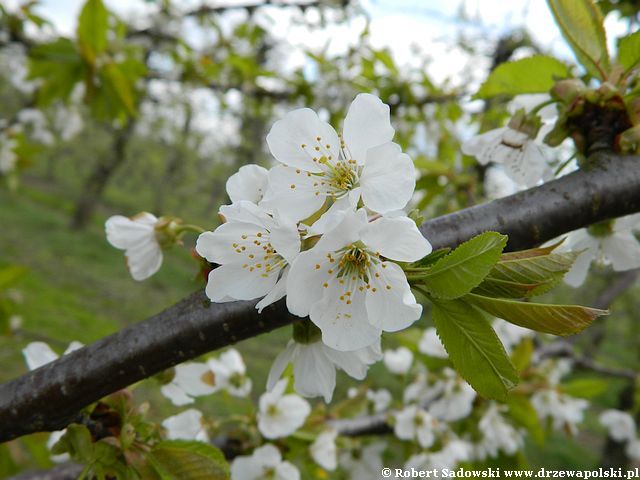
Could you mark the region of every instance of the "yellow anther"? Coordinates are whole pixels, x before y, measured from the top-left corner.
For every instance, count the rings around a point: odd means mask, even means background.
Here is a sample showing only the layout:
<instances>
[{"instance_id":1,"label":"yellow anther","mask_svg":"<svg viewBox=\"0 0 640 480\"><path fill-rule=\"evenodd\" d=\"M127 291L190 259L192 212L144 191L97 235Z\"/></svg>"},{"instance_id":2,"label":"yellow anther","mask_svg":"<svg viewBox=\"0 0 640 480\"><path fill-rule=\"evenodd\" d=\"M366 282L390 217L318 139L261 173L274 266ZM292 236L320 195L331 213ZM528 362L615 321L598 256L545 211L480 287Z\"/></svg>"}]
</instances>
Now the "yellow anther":
<instances>
[{"instance_id":1,"label":"yellow anther","mask_svg":"<svg viewBox=\"0 0 640 480\"><path fill-rule=\"evenodd\" d=\"M325 282L323 285L324 288L327 288L328 287L328 283Z\"/></svg>"},{"instance_id":2,"label":"yellow anther","mask_svg":"<svg viewBox=\"0 0 640 480\"><path fill-rule=\"evenodd\" d=\"M291 189L295 189L296 188L295 184L291 184L290 187Z\"/></svg>"},{"instance_id":3,"label":"yellow anther","mask_svg":"<svg viewBox=\"0 0 640 480\"><path fill-rule=\"evenodd\" d=\"M320 269L322 267L318 264L316 264L315 267L316 269Z\"/></svg>"}]
</instances>

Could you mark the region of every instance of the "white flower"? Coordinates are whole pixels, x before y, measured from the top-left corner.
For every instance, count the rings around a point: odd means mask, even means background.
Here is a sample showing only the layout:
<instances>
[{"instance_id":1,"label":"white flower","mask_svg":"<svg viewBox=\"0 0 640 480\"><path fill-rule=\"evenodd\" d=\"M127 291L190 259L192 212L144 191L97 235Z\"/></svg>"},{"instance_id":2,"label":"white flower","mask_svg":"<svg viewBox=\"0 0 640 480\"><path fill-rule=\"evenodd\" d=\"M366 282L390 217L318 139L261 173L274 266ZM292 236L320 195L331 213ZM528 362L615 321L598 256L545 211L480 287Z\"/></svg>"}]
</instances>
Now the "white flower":
<instances>
[{"instance_id":1,"label":"white flower","mask_svg":"<svg viewBox=\"0 0 640 480\"><path fill-rule=\"evenodd\" d=\"M156 237L155 228L158 223L158 218L148 212L143 212L131 218L118 215L110 217L105 224L106 233L108 242L116 248L124 250L129 270L134 280L141 281L147 279L159 270L163 260L163 255L161 247Z\"/></svg>"},{"instance_id":2,"label":"white flower","mask_svg":"<svg viewBox=\"0 0 640 480\"><path fill-rule=\"evenodd\" d=\"M211 382L214 378L208 364L204 363L191 362L182 364L176 366L173 379L167 384L161 386L161 393L175 405L180 406L193 403L194 401L193 397L208 395L217 392L216 388Z\"/></svg>"},{"instance_id":3,"label":"white flower","mask_svg":"<svg viewBox=\"0 0 640 480\"><path fill-rule=\"evenodd\" d=\"M635 438L628 442L625 451L628 457L632 460L636 461L640 461L640 440Z\"/></svg>"},{"instance_id":4,"label":"white flower","mask_svg":"<svg viewBox=\"0 0 640 480\"><path fill-rule=\"evenodd\" d=\"M636 427L635 422L632 416L626 412L610 409L601 413L599 417L600 422L608 431L610 437L618 442L629 442L636 439Z\"/></svg>"},{"instance_id":5,"label":"white flower","mask_svg":"<svg viewBox=\"0 0 640 480\"><path fill-rule=\"evenodd\" d=\"M15 140L9 138L4 134L0 134L0 174L6 174L10 172L14 169L17 162L18 158L14 151L16 144Z\"/></svg>"},{"instance_id":6,"label":"white flower","mask_svg":"<svg viewBox=\"0 0 640 480\"><path fill-rule=\"evenodd\" d=\"M392 373L400 375L406 374L409 370L413 362L413 354L407 347L400 347L395 350L386 350L384 353L384 363L388 370Z\"/></svg>"},{"instance_id":7,"label":"white flower","mask_svg":"<svg viewBox=\"0 0 640 480\"><path fill-rule=\"evenodd\" d=\"M47 343L38 341L29 343L22 351L29 370L34 370L59 358L59 355L52 350ZM85 345L81 343L73 340L63 354L65 355L81 348Z\"/></svg>"},{"instance_id":8,"label":"white flower","mask_svg":"<svg viewBox=\"0 0 640 480\"><path fill-rule=\"evenodd\" d=\"M449 368L445 368L444 373L447 378L442 384L440 396L430 404L429 411L435 418L447 422L459 420L466 417L471 413L476 395L475 390L454 371Z\"/></svg>"},{"instance_id":9,"label":"white flower","mask_svg":"<svg viewBox=\"0 0 640 480\"><path fill-rule=\"evenodd\" d=\"M532 395L531 402L539 416L543 420L547 418L551 419L553 428L557 430L565 430L574 436L577 432L577 424L583 421L584 411L589 405L586 400L575 398L565 394L560 393L554 389L544 389L538 391Z\"/></svg>"},{"instance_id":10,"label":"white flower","mask_svg":"<svg viewBox=\"0 0 640 480\"><path fill-rule=\"evenodd\" d=\"M66 429L55 431L51 432L46 444L48 449L51 450L55 445L62 437L66 433ZM56 463L62 463L67 462L71 459L69 453L64 453L56 455L51 454L51 460Z\"/></svg>"},{"instance_id":11,"label":"white flower","mask_svg":"<svg viewBox=\"0 0 640 480\"><path fill-rule=\"evenodd\" d=\"M416 405L410 405L395 414L395 419L394 432L397 438L404 440L417 440L420 445L424 448L430 447L435 441L435 431L438 426L437 420L424 410Z\"/></svg>"},{"instance_id":12,"label":"white flower","mask_svg":"<svg viewBox=\"0 0 640 480\"><path fill-rule=\"evenodd\" d=\"M272 390L263 394L260 398L259 402L260 410L258 414L258 427L260 431L265 438L273 439L288 436L294 432L303 425L311 410L310 406L307 401L295 394L284 395L288 380L284 379L276 383Z\"/></svg>"},{"instance_id":13,"label":"white flower","mask_svg":"<svg viewBox=\"0 0 640 480\"><path fill-rule=\"evenodd\" d=\"M522 447L524 442L522 433L517 430L504 419L499 410L503 409L492 401L489 407L481 419L478 425L478 429L482 435L482 440L476 446L476 455L480 460L484 460L487 456L496 458L501 450L508 455L512 455Z\"/></svg>"},{"instance_id":14,"label":"white flower","mask_svg":"<svg viewBox=\"0 0 640 480\"><path fill-rule=\"evenodd\" d=\"M516 193L521 189L520 185L510 178L502 165L491 165L486 169L484 177L484 187L485 195L488 199L492 200L505 197Z\"/></svg>"},{"instance_id":15,"label":"white flower","mask_svg":"<svg viewBox=\"0 0 640 480\"><path fill-rule=\"evenodd\" d=\"M445 359L448 358L448 354L445 349L439 337L438 336L435 328L431 327L425 330L418 345L419 352L432 357Z\"/></svg>"},{"instance_id":16,"label":"white flower","mask_svg":"<svg viewBox=\"0 0 640 480\"><path fill-rule=\"evenodd\" d=\"M238 397L247 397L251 390L252 384L251 379L247 377L245 364L240 354L237 350L231 348L220 355L218 359L212 359L208 360L208 364L209 368L213 374L214 380L213 382L216 389L225 389L232 395Z\"/></svg>"},{"instance_id":17,"label":"white flower","mask_svg":"<svg viewBox=\"0 0 640 480\"><path fill-rule=\"evenodd\" d=\"M505 349L508 353L524 339L533 337L536 333L533 331L500 319L495 319L492 324L494 329Z\"/></svg>"},{"instance_id":18,"label":"white flower","mask_svg":"<svg viewBox=\"0 0 640 480\"><path fill-rule=\"evenodd\" d=\"M230 176L226 183L226 190L233 204L242 201L249 201L257 205L261 201L267 188L268 170L260 166L251 164L243 166L234 174Z\"/></svg>"},{"instance_id":19,"label":"white flower","mask_svg":"<svg viewBox=\"0 0 640 480\"><path fill-rule=\"evenodd\" d=\"M380 472L383 467L381 455L385 448L385 443L377 442L367 446L362 449L358 449L343 453L340 457L340 464L343 469L349 472L349 480L369 480L379 478Z\"/></svg>"},{"instance_id":20,"label":"white flower","mask_svg":"<svg viewBox=\"0 0 640 480\"><path fill-rule=\"evenodd\" d=\"M289 462L283 461L279 450L271 444L267 444L254 450L252 456L239 456L235 458L231 464L231 480L261 480L265 479L280 480L300 480L300 474L296 467Z\"/></svg>"},{"instance_id":21,"label":"white flower","mask_svg":"<svg viewBox=\"0 0 640 480\"><path fill-rule=\"evenodd\" d=\"M347 352L338 351L327 346L321 341L307 344L298 343L291 339L284 351L277 356L270 371L267 384L267 390L273 389L289 362L294 364L294 387L297 393L306 397L312 397L323 396L326 403L331 401L336 382L336 369L343 369L350 377L360 380L365 378L369 365L381 359L380 344L378 339L374 344L355 351Z\"/></svg>"},{"instance_id":22,"label":"white flower","mask_svg":"<svg viewBox=\"0 0 640 480\"><path fill-rule=\"evenodd\" d=\"M162 426L165 428L167 438L171 440L175 439L190 440L195 440L205 442L209 441L208 436L203 424L203 417L201 412L195 409L188 409L176 415L169 417L162 422Z\"/></svg>"},{"instance_id":23,"label":"white flower","mask_svg":"<svg viewBox=\"0 0 640 480\"><path fill-rule=\"evenodd\" d=\"M243 201L220 210L228 221L212 232L206 232L200 235L196 244L196 252L210 262L221 264L210 272L206 289L207 296L214 302L223 302L235 300L249 300L264 297L256 306L259 310L285 296L285 284L289 265L298 255L300 248L300 238L296 224L271 216L263 209L247 201Z\"/></svg>"},{"instance_id":24,"label":"white flower","mask_svg":"<svg viewBox=\"0 0 640 480\"><path fill-rule=\"evenodd\" d=\"M405 465L405 469L427 470L436 469L440 471L455 468L461 462L471 460L473 447L470 443L457 439L449 441L441 450L435 452L421 453L412 455L407 461Z\"/></svg>"},{"instance_id":25,"label":"white flower","mask_svg":"<svg viewBox=\"0 0 640 480\"><path fill-rule=\"evenodd\" d=\"M513 129L507 126L482 133L464 142L461 149L466 155L475 156L480 164L485 165L492 162L502 165L507 176L515 182L528 187L536 185L543 177L548 169L547 160L547 146L532 138L526 133Z\"/></svg>"},{"instance_id":26,"label":"white flower","mask_svg":"<svg viewBox=\"0 0 640 480\"><path fill-rule=\"evenodd\" d=\"M348 212L337 227L324 234L313 248L301 253L293 264L287 280L287 305L290 312L301 317L308 316L321 329L323 342L332 348L343 351L356 350L370 345L380 337L381 331L397 331L405 328L421 317L422 307L416 301L402 268L388 259L405 262L416 261L431 252L431 245L420 233L413 221L405 217L388 218L382 217L368 224L365 210L361 209L356 212Z\"/></svg>"},{"instance_id":27,"label":"white flower","mask_svg":"<svg viewBox=\"0 0 640 480\"><path fill-rule=\"evenodd\" d=\"M444 382L438 381L430 383L427 373L420 373L416 378L405 390L403 396L403 400L405 404L419 401L425 403L429 403L441 393L444 387Z\"/></svg>"},{"instance_id":28,"label":"white flower","mask_svg":"<svg viewBox=\"0 0 640 480\"><path fill-rule=\"evenodd\" d=\"M559 247L557 251L583 251L578 257L570 271L565 276L565 282L574 287L578 287L584 283L592 261L604 266L610 265L614 271L623 271L640 268L640 242L635 238L634 231L640 231L640 213L616 219L608 232L606 228L595 236L591 234L589 229L581 229L570 233L564 243Z\"/></svg>"},{"instance_id":29,"label":"white flower","mask_svg":"<svg viewBox=\"0 0 640 480\"><path fill-rule=\"evenodd\" d=\"M337 449L335 441L337 437L337 432L332 429L323 432L317 437L310 447L310 452L311 456L316 463L326 470L333 471L337 468Z\"/></svg>"},{"instance_id":30,"label":"white flower","mask_svg":"<svg viewBox=\"0 0 640 480\"><path fill-rule=\"evenodd\" d=\"M331 126L321 120L313 110L306 108L293 111L275 123L267 137L267 143L273 156L283 165L275 167L269 173L270 191L264 200L296 220L305 219L321 208L327 199L339 201L342 208L355 207L360 199L368 209L382 214L404 208L412 196L415 185L415 169L409 156L403 153L398 145L391 142L395 132L390 123L389 107L378 98L369 94L360 94L353 101L345 119L343 137L339 136Z\"/></svg>"},{"instance_id":31,"label":"white flower","mask_svg":"<svg viewBox=\"0 0 640 480\"><path fill-rule=\"evenodd\" d=\"M384 389L379 389L377 390L368 390L366 393L366 397L371 403L373 407L373 411L376 413L380 413L386 411L390 405L392 400L391 394L388 390Z\"/></svg>"}]
</instances>

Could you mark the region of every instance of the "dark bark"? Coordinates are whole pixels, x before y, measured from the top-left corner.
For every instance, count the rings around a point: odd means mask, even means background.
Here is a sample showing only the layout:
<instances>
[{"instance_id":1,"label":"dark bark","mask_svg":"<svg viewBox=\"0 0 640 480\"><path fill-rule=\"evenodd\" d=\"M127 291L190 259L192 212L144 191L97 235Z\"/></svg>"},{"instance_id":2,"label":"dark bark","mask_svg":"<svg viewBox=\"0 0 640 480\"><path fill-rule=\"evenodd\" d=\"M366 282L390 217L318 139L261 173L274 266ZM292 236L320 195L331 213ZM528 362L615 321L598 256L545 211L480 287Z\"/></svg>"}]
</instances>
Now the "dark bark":
<instances>
[{"instance_id":1,"label":"dark bark","mask_svg":"<svg viewBox=\"0 0 640 480\"><path fill-rule=\"evenodd\" d=\"M104 158L100 159L87 179L75 207L71 223L71 227L75 229L80 229L85 227L89 221L109 181L118 168L124 163L126 156L126 147L132 134L135 122L130 119L125 127L116 131L114 139L113 151Z\"/></svg>"},{"instance_id":2,"label":"dark bark","mask_svg":"<svg viewBox=\"0 0 640 480\"><path fill-rule=\"evenodd\" d=\"M268 308L260 316L255 312L255 302L238 302L208 305L202 292L198 292L149 319L96 342L25 375L0 386L0 442L38 431L62 429L76 417L80 409L111 393L181 362L291 323L294 319L287 311L282 301ZM557 180L512 196L427 221L420 229L436 248L453 247L481 232L495 230L510 235L508 249L527 248L570 231L599 221L640 211L640 159L636 157L603 156L589 171L579 171Z\"/></svg>"}]
</instances>

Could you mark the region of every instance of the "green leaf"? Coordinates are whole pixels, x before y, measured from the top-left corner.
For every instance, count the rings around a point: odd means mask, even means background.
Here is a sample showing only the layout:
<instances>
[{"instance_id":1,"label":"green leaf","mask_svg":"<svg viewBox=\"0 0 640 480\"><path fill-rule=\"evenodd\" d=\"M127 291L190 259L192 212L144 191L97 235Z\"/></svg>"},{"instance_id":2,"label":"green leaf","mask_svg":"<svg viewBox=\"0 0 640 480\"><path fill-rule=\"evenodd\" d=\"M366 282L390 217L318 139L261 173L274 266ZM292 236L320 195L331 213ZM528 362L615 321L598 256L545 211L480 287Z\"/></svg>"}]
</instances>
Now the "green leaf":
<instances>
[{"instance_id":1,"label":"green leaf","mask_svg":"<svg viewBox=\"0 0 640 480\"><path fill-rule=\"evenodd\" d=\"M564 238L559 241L551 245L543 247L537 247L530 249L512 252L506 252L501 255L500 261L516 260L547 255L554 251L564 242Z\"/></svg>"},{"instance_id":2,"label":"green leaf","mask_svg":"<svg viewBox=\"0 0 640 480\"><path fill-rule=\"evenodd\" d=\"M452 250L447 247L433 251L428 255L417 261L411 264L411 267L427 267L433 265L437 261L448 254Z\"/></svg>"},{"instance_id":3,"label":"green leaf","mask_svg":"<svg viewBox=\"0 0 640 480\"><path fill-rule=\"evenodd\" d=\"M434 300L433 313L433 320L439 336L443 343L456 369L465 380L480 394L488 398L503 399L507 397L508 390L515 386L518 381L518 375L507 355L504 348L492 327L482 313L464 302L459 300L443 302Z\"/></svg>"},{"instance_id":4,"label":"green leaf","mask_svg":"<svg viewBox=\"0 0 640 480\"><path fill-rule=\"evenodd\" d=\"M85 70L82 60L74 44L69 39L61 38L56 41L35 46L29 53L29 79L40 79L41 83L37 93L39 105L46 106L57 100L67 100L77 83L83 79Z\"/></svg>"},{"instance_id":5,"label":"green leaf","mask_svg":"<svg viewBox=\"0 0 640 480\"><path fill-rule=\"evenodd\" d=\"M637 66L640 62L640 30L630 35L620 38L618 45L618 54L617 59L618 63L624 67L626 72Z\"/></svg>"},{"instance_id":6,"label":"green leaf","mask_svg":"<svg viewBox=\"0 0 640 480\"><path fill-rule=\"evenodd\" d=\"M213 446L202 442L177 440L159 442L147 456L149 462L156 471L162 480L172 480L176 479L187 480L225 480L230 478L229 466L221 451Z\"/></svg>"},{"instance_id":7,"label":"green leaf","mask_svg":"<svg viewBox=\"0 0 640 480\"><path fill-rule=\"evenodd\" d=\"M536 443L541 444L544 442L544 429L539 419L539 417L535 409L527 397L520 395L512 395L507 399L508 412L514 422L524 427L530 434L532 438Z\"/></svg>"},{"instance_id":8,"label":"green leaf","mask_svg":"<svg viewBox=\"0 0 640 480\"><path fill-rule=\"evenodd\" d=\"M570 381L561 385L560 388L562 392L575 397L590 399L599 395L608 389L611 383L608 380L596 378L582 378Z\"/></svg>"},{"instance_id":9,"label":"green leaf","mask_svg":"<svg viewBox=\"0 0 640 480\"><path fill-rule=\"evenodd\" d=\"M513 298L531 297L545 293L555 286L571 268L576 258L581 252L564 252L560 253L550 253L545 255L516 258L504 255L487 276L484 282L480 285L478 293Z\"/></svg>"},{"instance_id":10,"label":"green leaf","mask_svg":"<svg viewBox=\"0 0 640 480\"><path fill-rule=\"evenodd\" d=\"M564 336L579 332L591 324L594 319L601 315L609 314L606 310L602 310L572 305L550 305L504 299L492 298L474 294L465 295L464 300L492 315L503 319L519 326L541 332Z\"/></svg>"},{"instance_id":11,"label":"green leaf","mask_svg":"<svg viewBox=\"0 0 640 480\"><path fill-rule=\"evenodd\" d=\"M503 63L494 69L475 95L474 98L486 99L499 95L515 96L520 94L537 93L545 93L549 91L557 79L571 77L570 68L559 60L553 57L538 55L537 55L510 62Z\"/></svg>"},{"instance_id":12,"label":"green leaf","mask_svg":"<svg viewBox=\"0 0 640 480\"><path fill-rule=\"evenodd\" d=\"M129 115L136 115L136 109L133 86L116 63L108 63L101 69L101 73L104 84L104 88L113 91L115 95Z\"/></svg>"},{"instance_id":13,"label":"green leaf","mask_svg":"<svg viewBox=\"0 0 640 480\"><path fill-rule=\"evenodd\" d=\"M513 350L511 354L511 359L517 371L520 372L524 371L530 365L534 350L534 346L533 342L531 338L523 338L520 342Z\"/></svg>"},{"instance_id":14,"label":"green leaf","mask_svg":"<svg viewBox=\"0 0 640 480\"><path fill-rule=\"evenodd\" d=\"M577 59L591 75L604 80L610 68L610 63L602 14L593 0L546 0L563 35L571 47Z\"/></svg>"},{"instance_id":15,"label":"green leaf","mask_svg":"<svg viewBox=\"0 0 640 480\"><path fill-rule=\"evenodd\" d=\"M507 241L507 237L495 232L485 232L462 244L453 251L436 262L422 281L429 292L438 298L451 299L461 297L479 285L499 259Z\"/></svg>"},{"instance_id":16,"label":"green leaf","mask_svg":"<svg viewBox=\"0 0 640 480\"><path fill-rule=\"evenodd\" d=\"M87 0L82 9L78 21L77 33L78 43L82 54L86 61L93 65L97 56L105 51L107 46L108 22L109 13L101 0Z\"/></svg>"}]
</instances>

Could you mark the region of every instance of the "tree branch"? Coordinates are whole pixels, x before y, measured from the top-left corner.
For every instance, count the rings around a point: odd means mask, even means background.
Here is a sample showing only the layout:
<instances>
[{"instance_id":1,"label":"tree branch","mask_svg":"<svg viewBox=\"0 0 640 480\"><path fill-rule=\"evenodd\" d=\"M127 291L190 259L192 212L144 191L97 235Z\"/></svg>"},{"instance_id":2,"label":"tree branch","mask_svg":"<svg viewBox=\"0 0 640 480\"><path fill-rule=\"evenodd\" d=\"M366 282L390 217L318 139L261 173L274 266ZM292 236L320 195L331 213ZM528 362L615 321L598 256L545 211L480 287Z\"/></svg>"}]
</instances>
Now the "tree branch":
<instances>
[{"instance_id":1,"label":"tree branch","mask_svg":"<svg viewBox=\"0 0 640 480\"><path fill-rule=\"evenodd\" d=\"M75 419L81 409L109 394L175 365L203 354L291 323L296 318L288 313L282 301L265 309L261 315L256 314L255 301L218 304L209 304L202 292L198 292L149 319L120 331L0 386L0 442L38 431L51 431L63 428ZM541 186L508 197L427 221L420 228L435 248L452 247L484 231L495 230L509 235L508 249L516 249L530 247L572 230L603 220L640 211L640 158L600 155L591 170L581 170Z\"/></svg>"}]
</instances>

